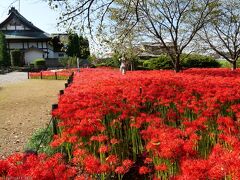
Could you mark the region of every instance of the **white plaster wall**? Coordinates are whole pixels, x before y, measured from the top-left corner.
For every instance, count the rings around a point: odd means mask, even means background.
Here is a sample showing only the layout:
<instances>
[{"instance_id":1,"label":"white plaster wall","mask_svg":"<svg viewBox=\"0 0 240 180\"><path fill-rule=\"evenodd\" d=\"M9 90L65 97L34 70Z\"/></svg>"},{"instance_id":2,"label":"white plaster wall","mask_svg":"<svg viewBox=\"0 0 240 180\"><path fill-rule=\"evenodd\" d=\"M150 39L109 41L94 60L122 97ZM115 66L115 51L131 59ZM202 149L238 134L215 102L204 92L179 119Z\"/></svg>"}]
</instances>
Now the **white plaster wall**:
<instances>
[{"instance_id":1,"label":"white plaster wall","mask_svg":"<svg viewBox=\"0 0 240 180\"><path fill-rule=\"evenodd\" d=\"M25 52L24 59L25 57L25 62L26 64L30 64L31 62L38 58L43 58L43 51L36 49L29 49L29 50Z\"/></svg>"},{"instance_id":2,"label":"white plaster wall","mask_svg":"<svg viewBox=\"0 0 240 180\"><path fill-rule=\"evenodd\" d=\"M22 44L23 43L9 43L10 49L21 49L23 47Z\"/></svg>"},{"instance_id":3,"label":"white plaster wall","mask_svg":"<svg viewBox=\"0 0 240 180\"><path fill-rule=\"evenodd\" d=\"M29 42L29 48L33 47L37 47L37 42Z\"/></svg>"},{"instance_id":4,"label":"white plaster wall","mask_svg":"<svg viewBox=\"0 0 240 180\"><path fill-rule=\"evenodd\" d=\"M53 52L53 51L49 49L48 59L49 58L60 58L67 57L66 54L67 53L61 52ZM59 54L63 54L63 56L59 56Z\"/></svg>"},{"instance_id":5,"label":"white plaster wall","mask_svg":"<svg viewBox=\"0 0 240 180\"><path fill-rule=\"evenodd\" d=\"M55 58L54 53L53 51L49 49L48 59L49 58Z\"/></svg>"},{"instance_id":6,"label":"white plaster wall","mask_svg":"<svg viewBox=\"0 0 240 180\"><path fill-rule=\"evenodd\" d=\"M47 47L46 42L43 42L43 48L46 48Z\"/></svg>"}]
</instances>

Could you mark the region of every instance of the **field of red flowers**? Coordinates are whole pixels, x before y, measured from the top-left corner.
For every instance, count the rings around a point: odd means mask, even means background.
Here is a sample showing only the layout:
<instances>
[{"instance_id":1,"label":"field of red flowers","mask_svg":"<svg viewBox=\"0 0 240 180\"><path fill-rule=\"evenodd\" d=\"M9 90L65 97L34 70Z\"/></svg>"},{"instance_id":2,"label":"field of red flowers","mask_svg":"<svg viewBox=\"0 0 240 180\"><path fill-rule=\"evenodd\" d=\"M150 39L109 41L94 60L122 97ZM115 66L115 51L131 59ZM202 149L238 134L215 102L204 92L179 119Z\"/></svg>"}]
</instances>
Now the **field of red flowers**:
<instances>
[{"instance_id":1,"label":"field of red flowers","mask_svg":"<svg viewBox=\"0 0 240 180\"><path fill-rule=\"evenodd\" d=\"M0 161L0 177L30 177L34 179L66 179L70 178L81 179L169 179L177 180L208 179L240 179L240 71L231 72L227 69L190 69L180 73L175 73L171 71L134 71L122 76L117 70L105 69L84 69L80 73L76 73L73 82L59 98L58 108L53 112L53 116L58 118L59 133L51 143L52 147L63 147L64 152L58 153L51 157L45 155L23 154L15 154L5 159Z\"/></svg>"}]
</instances>

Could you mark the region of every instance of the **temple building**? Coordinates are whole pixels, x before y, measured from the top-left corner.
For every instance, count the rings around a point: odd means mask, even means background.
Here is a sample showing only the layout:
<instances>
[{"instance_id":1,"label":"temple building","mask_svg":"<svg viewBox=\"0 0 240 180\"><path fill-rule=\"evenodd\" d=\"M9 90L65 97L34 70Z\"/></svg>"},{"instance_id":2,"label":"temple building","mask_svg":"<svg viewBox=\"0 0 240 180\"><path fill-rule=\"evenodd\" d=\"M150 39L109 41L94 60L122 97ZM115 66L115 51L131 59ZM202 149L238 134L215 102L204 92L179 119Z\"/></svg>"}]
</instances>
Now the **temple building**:
<instances>
[{"instance_id":1,"label":"temple building","mask_svg":"<svg viewBox=\"0 0 240 180\"><path fill-rule=\"evenodd\" d=\"M22 51L25 64L29 64L34 60L38 58L51 59L57 59L61 57L65 56L65 53L60 51L56 52L53 47L51 41L54 38L48 34L34 25L20 14L13 6L9 11L8 17L1 23L0 24L0 31L2 31L5 35L7 43L7 47L9 52L9 54L11 50L18 49Z\"/></svg>"}]
</instances>

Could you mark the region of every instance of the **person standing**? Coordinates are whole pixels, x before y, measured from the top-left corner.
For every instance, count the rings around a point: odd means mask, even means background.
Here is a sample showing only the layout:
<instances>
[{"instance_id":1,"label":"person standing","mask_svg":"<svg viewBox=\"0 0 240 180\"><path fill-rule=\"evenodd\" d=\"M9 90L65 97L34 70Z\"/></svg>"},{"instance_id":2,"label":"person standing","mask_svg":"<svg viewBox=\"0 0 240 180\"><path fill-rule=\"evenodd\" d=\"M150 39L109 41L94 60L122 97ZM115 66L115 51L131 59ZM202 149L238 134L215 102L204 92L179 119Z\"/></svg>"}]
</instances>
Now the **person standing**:
<instances>
[{"instance_id":1,"label":"person standing","mask_svg":"<svg viewBox=\"0 0 240 180\"><path fill-rule=\"evenodd\" d=\"M123 56L124 57L120 58L120 64L121 62L120 67L120 71L124 76L126 73L126 58Z\"/></svg>"}]
</instances>

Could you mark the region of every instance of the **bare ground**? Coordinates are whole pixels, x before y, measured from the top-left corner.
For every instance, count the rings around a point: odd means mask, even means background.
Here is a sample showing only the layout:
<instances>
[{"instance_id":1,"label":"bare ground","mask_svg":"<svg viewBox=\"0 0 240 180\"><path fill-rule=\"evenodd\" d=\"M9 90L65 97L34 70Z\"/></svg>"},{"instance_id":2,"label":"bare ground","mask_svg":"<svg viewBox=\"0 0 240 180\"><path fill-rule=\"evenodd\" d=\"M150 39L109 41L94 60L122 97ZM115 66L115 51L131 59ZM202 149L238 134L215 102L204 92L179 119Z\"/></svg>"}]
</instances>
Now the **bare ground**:
<instances>
[{"instance_id":1,"label":"bare ground","mask_svg":"<svg viewBox=\"0 0 240 180\"><path fill-rule=\"evenodd\" d=\"M59 90L64 89L64 85L65 81L45 80L25 80L25 81L12 84L0 84L0 159L5 157L10 154L14 152L19 152L23 151L26 144L28 140L36 129L47 126L46 125L49 121L51 117L51 105L57 102Z\"/></svg>"}]
</instances>

